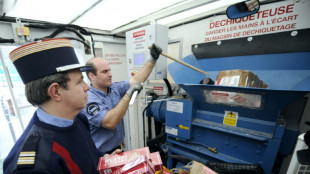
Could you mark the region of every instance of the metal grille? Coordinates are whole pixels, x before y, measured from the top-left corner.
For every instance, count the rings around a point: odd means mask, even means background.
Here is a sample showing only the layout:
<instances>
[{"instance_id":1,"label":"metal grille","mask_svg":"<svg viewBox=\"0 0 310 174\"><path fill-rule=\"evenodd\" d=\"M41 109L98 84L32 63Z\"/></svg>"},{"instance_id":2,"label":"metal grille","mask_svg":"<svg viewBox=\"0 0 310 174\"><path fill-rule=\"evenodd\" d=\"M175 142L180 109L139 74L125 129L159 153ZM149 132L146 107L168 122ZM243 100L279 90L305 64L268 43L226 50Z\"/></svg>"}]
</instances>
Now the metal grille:
<instances>
[{"instance_id":1,"label":"metal grille","mask_svg":"<svg viewBox=\"0 0 310 174\"><path fill-rule=\"evenodd\" d=\"M131 105L129 105L128 110L128 114L124 117L125 131L125 141L124 139L125 146L124 150L130 150L144 147L144 145L143 140L144 142L143 133L143 119L142 115L144 99L141 99L141 93L140 93L135 100L135 102Z\"/></svg>"},{"instance_id":2,"label":"metal grille","mask_svg":"<svg viewBox=\"0 0 310 174\"><path fill-rule=\"evenodd\" d=\"M139 140L139 148L143 147L146 145L144 144L145 138L145 133L144 135L145 130L147 130L144 125L148 122L144 121L145 120L146 120L142 113L145 107L145 102L144 97L145 99L144 95L145 96L144 90L141 92L140 93L138 101L138 111L137 115L139 124L139 130L138 134Z\"/></svg>"},{"instance_id":3,"label":"metal grille","mask_svg":"<svg viewBox=\"0 0 310 174\"><path fill-rule=\"evenodd\" d=\"M131 146L130 131L130 126L129 128L130 122L129 116L128 111L128 109L127 111L123 119L124 119L124 128L125 132L124 145L123 150L125 151L129 151L127 150L132 149Z\"/></svg>"},{"instance_id":4,"label":"metal grille","mask_svg":"<svg viewBox=\"0 0 310 174\"><path fill-rule=\"evenodd\" d=\"M310 174L310 165L300 165L299 164L298 169L296 173L297 174Z\"/></svg>"}]
</instances>

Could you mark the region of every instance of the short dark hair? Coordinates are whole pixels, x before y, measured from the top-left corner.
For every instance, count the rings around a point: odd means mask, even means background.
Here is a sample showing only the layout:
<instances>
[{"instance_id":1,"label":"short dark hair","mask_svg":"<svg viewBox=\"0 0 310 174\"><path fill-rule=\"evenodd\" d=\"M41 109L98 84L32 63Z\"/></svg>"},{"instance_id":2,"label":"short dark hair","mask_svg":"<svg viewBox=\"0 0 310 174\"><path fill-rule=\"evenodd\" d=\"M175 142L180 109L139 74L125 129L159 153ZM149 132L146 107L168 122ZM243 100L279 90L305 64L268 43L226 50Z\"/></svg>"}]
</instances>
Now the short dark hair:
<instances>
[{"instance_id":1,"label":"short dark hair","mask_svg":"<svg viewBox=\"0 0 310 174\"><path fill-rule=\"evenodd\" d=\"M58 83L62 88L67 89L67 83L70 79L68 75L68 72L62 72L64 73L59 73L43 77L29 82L25 84L25 92L28 102L32 104L34 106L39 106L46 102L50 100L52 98L48 95L48 91L47 91L49 87L52 83Z\"/></svg>"},{"instance_id":2,"label":"short dark hair","mask_svg":"<svg viewBox=\"0 0 310 174\"><path fill-rule=\"evenodd\" d=\"M85 65L88 66L90 66L93 67L89 70L85 71L86 74L89 80L91 81L91 78L90 80L89 74L90 72L94 74L95 75L97 75L97 69L94 65L93 61L91 61L95 58L91 58L93 59L88 60Z\"/></svg>"}]
</instances>

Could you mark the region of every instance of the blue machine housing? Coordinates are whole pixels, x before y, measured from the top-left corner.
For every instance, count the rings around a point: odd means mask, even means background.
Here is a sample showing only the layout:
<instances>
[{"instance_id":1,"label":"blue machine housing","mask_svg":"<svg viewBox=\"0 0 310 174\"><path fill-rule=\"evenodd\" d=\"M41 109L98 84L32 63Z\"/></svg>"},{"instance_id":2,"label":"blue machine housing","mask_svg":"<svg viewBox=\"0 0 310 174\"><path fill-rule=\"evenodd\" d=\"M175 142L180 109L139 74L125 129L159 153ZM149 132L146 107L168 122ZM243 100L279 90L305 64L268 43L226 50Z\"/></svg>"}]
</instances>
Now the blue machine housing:
<instances>
[{"instance_id":1,"label":"blue machine housing","mask_svg":"<svg viewBox=\"0 0 310 174\"><path fill-rule=\"evenodd\" d=\"M170 155L176 154L187 156L195 160L204 162L213 161L222 161L231 163L254 164L258 164L263 167L266 173L270 173L277 155L280 151L282 140L286 137L287 141L282 144L284 146L281 154L290 154L295 144L296 138L298 135L298 130L291 130L286 128L286 124L280 114L281 109L292 101L304 96L308 92L294 91L281 91L277 90L229 87L219 86L182 84L181 87L189 93L194 100L175 100L172 102L179 102L183 107L183 113L178 113L171 111L166 111L166 129L174 129L174 131L167 131L168 135L167 141L171 144L170 151ZM225 91L261 95L262 97L262 108L257 109L221 104L211 103L205 102L204 90ZM238 118L235 126L228 125L223 123L225 118L225 111L231 111L238 114ZM216 149L217 153L209 150L208 147ZM188 128L180 128L180 124Z\"/></svg>"},{"instance_id":2,"label":"blue machine housing","mask_svg":"<svg viewBox=\"0 0 310 174\"><path fill-rule=\"evenodd\" d=\"M168 101L163 111L157 113L165 114L167 141L170 145L169 155L181 155L205 163L209 161L249 164L256 164L262 167L265 173L271 173L273 166L278 154L289 155L293 149L299 132L298 127L306 101L304 96L310 91L310 29L298 30L299 35L294 37L288 32L254 36L252 42L248 42L245 38L241 38L222 41L222 45L218 45L214 42L193 45L193 55L189 55L181 60L210 73L209 78L215 79L219 71L236 69L249 70L254 73L268 85L268 89L256 88L233 87L197 84L206 76L189 68L177 63L169 64L168 69L174 81L182 87L192 99L179 99ZM207 97L209 92L219 92L253 96L258 98L258 104L251 106L236 105L223 102L214 102ZM290 110L299 109L287 115L281 111L293 104ZM225 120L230 113L234 116L231 124ZM171 168L173 159L168 159L168 168ZM170 107L169 105L177 105L176 109ZM156 109L162 110L158 104Z\"/></svg>"}]
</instances>

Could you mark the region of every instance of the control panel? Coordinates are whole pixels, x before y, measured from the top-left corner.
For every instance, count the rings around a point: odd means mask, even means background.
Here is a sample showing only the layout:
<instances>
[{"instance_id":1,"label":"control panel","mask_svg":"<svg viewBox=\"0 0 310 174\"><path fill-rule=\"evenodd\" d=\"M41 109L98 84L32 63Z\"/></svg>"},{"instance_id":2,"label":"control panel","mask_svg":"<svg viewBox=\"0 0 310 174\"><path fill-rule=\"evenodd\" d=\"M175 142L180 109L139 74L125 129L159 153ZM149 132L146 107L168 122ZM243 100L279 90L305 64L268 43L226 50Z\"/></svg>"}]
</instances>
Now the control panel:
<instances>
[{"instance_id":1,"label":"control panel","mask_svg":"<svg viewBox=\"0 0 310 174\"><path fill-rule=\"evenodd\" d=\"M150 52L149 47L154 43L162 48L163 52L167 52L168 40L168 27L158 24L153 24L126 32L126 44L127 56L128 74L128 78L132 78L145 64L150 58ZM157 61L155 66L151 74L148 79L151 80L157 80L161 79L166 78L167 74L167 62L166 58L161 55Z\"/></svg>"}]
</instances>

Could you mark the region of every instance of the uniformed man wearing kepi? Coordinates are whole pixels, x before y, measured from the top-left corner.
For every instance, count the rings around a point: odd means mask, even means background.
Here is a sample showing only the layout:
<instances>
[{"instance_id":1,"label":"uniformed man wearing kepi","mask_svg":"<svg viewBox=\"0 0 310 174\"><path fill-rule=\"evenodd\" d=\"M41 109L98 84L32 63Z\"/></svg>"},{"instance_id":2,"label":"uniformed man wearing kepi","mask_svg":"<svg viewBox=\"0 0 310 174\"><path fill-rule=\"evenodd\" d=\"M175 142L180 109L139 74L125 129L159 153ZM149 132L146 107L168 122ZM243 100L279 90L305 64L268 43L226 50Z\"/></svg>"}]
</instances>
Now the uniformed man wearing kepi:
<instances>
[{"instance_id":1,"label":"uniformed man wearing kepi","mask_svg":"<svg viewBox=\"0 0 310 174\"><path fill-rule=\"evenodd\" d=\"M89 133L89 128L87 118L78 113L86 106L87 98L87 92L90 87L84 82L82 72L90 67L80 65L70 41L66 39L59 39L49 39L31 43L13 50L9 56L16 68L25 86L27 100L33 105L38 107L24 132L14 146L5 160L3 166L3 170L5 174L14 173L51 173L55 174L66 173L73 173L77 174L82 173L97 173L97 166L99 155L94 143Z\"/></svg>"}]
</instances>

